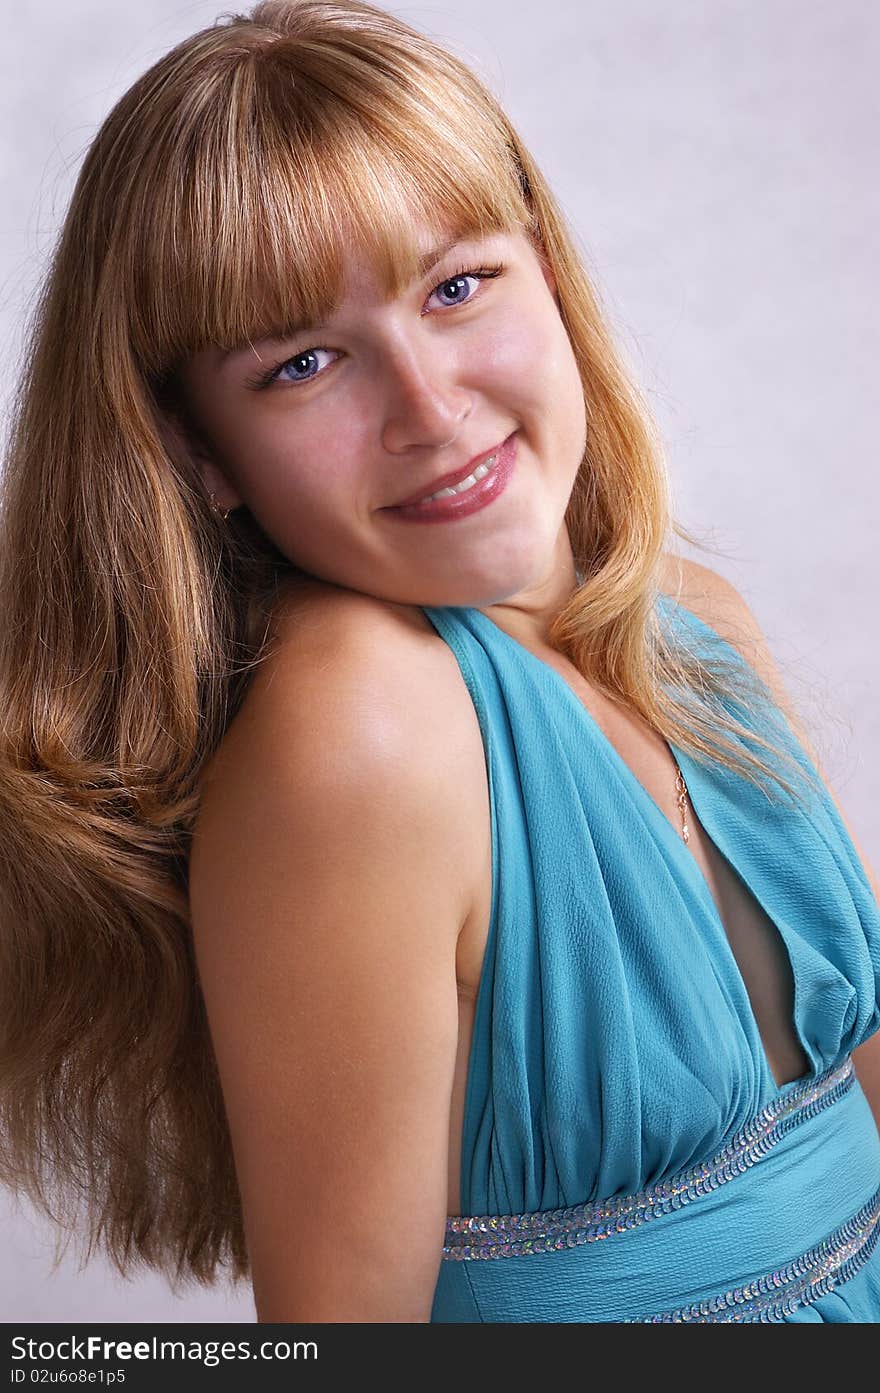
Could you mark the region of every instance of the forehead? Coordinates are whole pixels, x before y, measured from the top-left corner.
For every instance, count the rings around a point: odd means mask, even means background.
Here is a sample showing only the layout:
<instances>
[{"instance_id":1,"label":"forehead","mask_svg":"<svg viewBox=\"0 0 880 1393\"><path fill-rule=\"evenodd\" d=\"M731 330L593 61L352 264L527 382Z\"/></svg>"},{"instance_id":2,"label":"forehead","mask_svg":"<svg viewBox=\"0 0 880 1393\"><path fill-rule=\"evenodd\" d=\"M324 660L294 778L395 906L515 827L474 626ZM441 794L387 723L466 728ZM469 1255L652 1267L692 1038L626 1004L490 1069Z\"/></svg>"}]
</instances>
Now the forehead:
<instances>
[{"instance_id":1,"label":"forehead","mask_svg":"<svg viewBox=\"0 0 880 1393\"><path fill-rule=\"evenodd\" d=\"M501 254L508 257L530 250L531 244L526 234L519 229L454 229L447 223L434 224L424 217L412 224L412 239L394 273L352 231L340 239L336 280L332 289L309 313L291 314L279 320L269 308L259 316L253 332L232 346L208 345L189 359L194 365L220 368L243 355L253 355L305 333L319 330L341 314L351 313L354 318L360 310L386 304L405 295L411 286L433 273L441 274L446 258L475 259Z\"/></svg>"},{"instance_id":2,"label":"forehead","mask_svg":"<svg viewBox=\"0 0 880 1393\"><path fill-rule=\"evenodd\" d=\"M363 296L389 301L406 292L412 284L440 268L441 263L457 250L479 249L485 245L510 247L511 243L527 241L523 234L503 229L454 227L447 223L433 224L422 218L413 224L409 245L402 250L399 264L390 271L383 256L376 256L371 248L362 244L354 236L341 244L340 273L337 300L339 304L349 298L357 299Z\"/></svg>"}]
</instances>

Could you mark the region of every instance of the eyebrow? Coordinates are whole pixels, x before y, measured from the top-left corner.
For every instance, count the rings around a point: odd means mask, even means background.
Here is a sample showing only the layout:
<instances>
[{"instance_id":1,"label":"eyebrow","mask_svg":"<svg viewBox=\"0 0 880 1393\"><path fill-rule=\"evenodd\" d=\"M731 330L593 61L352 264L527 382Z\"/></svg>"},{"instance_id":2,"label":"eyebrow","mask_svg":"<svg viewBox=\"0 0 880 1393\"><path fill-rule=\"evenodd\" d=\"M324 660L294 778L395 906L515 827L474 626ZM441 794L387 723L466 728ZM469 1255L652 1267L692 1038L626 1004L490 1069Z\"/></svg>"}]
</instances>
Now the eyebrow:
<instances>
[{"instance_id":1,"label":"eyebrow","mask_svg":"<svg viewBox=\"0 0 880 1393\"><path fill-rule=\"evenodd\" d=\"M302 333L320 331L328 327L313 320L304 319L283 326L279 331L264 335L254 340L249 340L224 351L219 356L218 362L221 367L230 359L250 349L254 351L262 345L270 345L283 342ZM425 251L418 258L415 280L422 278L453 249L466 239L463 235L459 235Z\"/></svg>"}]
</instances>

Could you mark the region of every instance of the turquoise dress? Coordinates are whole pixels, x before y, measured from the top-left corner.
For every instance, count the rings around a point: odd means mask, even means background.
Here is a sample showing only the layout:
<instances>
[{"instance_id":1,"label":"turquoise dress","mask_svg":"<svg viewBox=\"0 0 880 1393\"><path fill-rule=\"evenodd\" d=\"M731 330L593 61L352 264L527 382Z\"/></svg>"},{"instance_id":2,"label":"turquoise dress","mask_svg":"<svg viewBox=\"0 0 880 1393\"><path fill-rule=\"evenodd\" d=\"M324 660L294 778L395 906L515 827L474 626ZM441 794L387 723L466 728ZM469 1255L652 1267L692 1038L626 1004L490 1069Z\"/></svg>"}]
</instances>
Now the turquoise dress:
<instances>
[{"instance_id":1,"label":"turquoise dress","mask_svg":"<svg viewBox=\"0 0 880 1393\"><path fill-rule=\"evenodd\" d=\"M880 911L845 826L824 788L804 808L772 802L750 781L719 765L706 765L671 743L701 825L770 916L788 953L794 981L794 1024L811 1072L778 1088L772 1076L743 980L707 884L689 849L562 676L474 608L423 609L456 658L477 714L484 744L491 810L492 908L468 1065L461 1150L461 1216L448 1221L431 1316L434 1322L880 1321L880 1136L849 1056L880 1027ZM746 666L743 657L686 608L659 595L657 616L702 655ZM760 716L807 770L814 768L776 707Z\"/></svg>"}]
</instances>

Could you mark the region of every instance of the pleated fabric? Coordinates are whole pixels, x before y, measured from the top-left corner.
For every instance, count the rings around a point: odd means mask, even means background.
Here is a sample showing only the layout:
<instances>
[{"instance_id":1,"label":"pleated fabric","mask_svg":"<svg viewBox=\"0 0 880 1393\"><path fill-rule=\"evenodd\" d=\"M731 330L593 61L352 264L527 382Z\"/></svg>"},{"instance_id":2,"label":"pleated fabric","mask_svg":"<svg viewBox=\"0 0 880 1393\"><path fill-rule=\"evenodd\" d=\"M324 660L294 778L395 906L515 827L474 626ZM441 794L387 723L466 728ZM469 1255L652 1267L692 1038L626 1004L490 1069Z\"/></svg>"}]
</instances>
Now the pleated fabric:
<instances>
[{"instance_id":1,"label":"pleated fabric","mask_svg":"<svg viewBox=\"0 0 880 1393\"><path fill-rule=\"evenodd\" d=\"M703 1194L684 1194L680 1203L599 1242L582 1213L556 1222L557 1246L466 1258L443 1251L431 1320L570 1321L681 1318L864 1321L880 1319L880 1262L870 1204L880 1188L880 1137L853 1070L835 1084L852 1051L880 1028L880 910L834 801L822 787L796 805L772 800L744 776L671 745L701 826L770 917L788 954L794 980L794 1027L810 1066L809 1075L778 1088L770 1070L743 979L709 888L691 852L563 677L473 607L423 610L455 656L479 719L488 773L492 846L492 909L468 1066L461 1154L461 1216L477 1219L545 1214L655 1192L699 1165L709 1166ZM657 597L659 620L702 657L750 670L734 648L672 597ZM776 1272L789 1307L748 1312L748 1297L730 1317L688 1309ZM723 1184L710 1166L749 1135L766 1108L783 1116L780 1137ZM769 696L756 718L730 699L727 709L793 753L804 771L816 771ZM796 1301L787 1268L822 1243L836 1245L837 1261ZM539 1232L533 1216L522 1232Z\"/></svg>"}]
</instances>

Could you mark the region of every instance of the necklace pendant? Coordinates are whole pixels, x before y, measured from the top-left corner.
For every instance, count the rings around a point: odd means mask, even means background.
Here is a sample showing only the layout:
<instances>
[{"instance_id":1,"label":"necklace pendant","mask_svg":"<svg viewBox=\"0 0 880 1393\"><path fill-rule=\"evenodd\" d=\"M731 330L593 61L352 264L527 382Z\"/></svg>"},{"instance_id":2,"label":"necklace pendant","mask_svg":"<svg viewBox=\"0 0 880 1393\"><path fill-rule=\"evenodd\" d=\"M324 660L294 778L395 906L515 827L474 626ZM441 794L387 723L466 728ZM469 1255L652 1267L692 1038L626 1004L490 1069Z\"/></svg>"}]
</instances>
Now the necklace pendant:
<instances>
[{"instance_id":1,"label":"necklace pendant","mask_svg":"<svg viewBox=\"0 0 880 1393\"><path fill-rule=\"evenodd\" d=\"M677 777L676 781L677 795L677 799L682 821L682 837L686 845L689 843L689 829L687 819L687 788L682 773L676 762Z\"/></svg>"}]
</instances>

